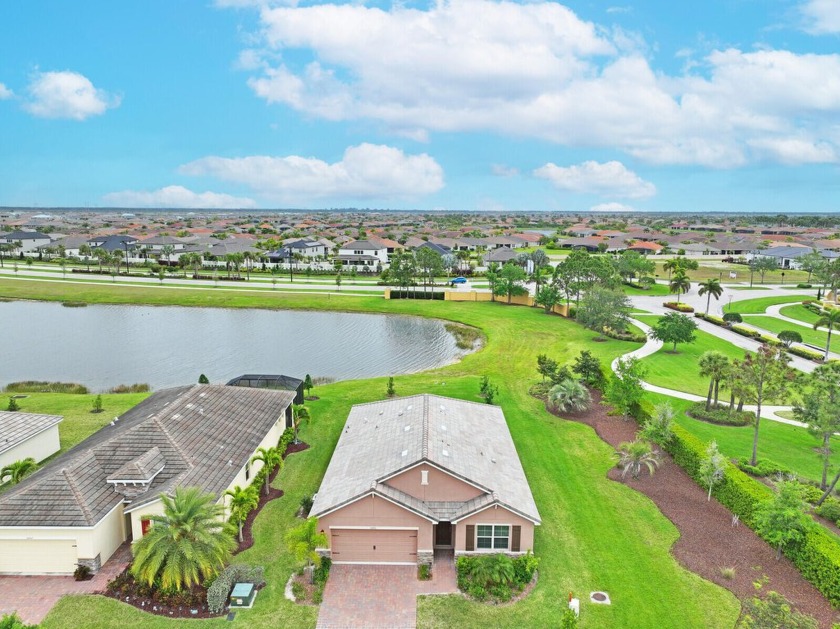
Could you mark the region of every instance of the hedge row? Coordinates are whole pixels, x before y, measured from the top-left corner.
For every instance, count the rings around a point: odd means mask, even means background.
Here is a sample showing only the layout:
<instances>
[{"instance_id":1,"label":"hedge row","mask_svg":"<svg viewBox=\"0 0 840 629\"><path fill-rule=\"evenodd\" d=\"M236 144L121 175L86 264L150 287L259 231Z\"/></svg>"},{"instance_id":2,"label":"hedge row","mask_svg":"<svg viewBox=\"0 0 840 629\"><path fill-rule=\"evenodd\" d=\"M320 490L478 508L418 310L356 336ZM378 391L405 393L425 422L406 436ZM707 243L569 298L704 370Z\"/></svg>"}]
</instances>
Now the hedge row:
<instances>
[{"instance_id":1,"label":"hedge row","mask_svg":"<svg viewBox=\"0 0 840 629\"><path fill-rule=\"evenodd\" d=\"M711 315L705 315L701 313L695 313L695 316L721 327L729 328L734 332L741 335L775 347L779 347L785 345L777 337L765 334L751 328L737 324L730 326L721 318ZM785 349L787 352L816 362L822 362L825 354L800 346L793 346Z\"/></svg>"},{"instance_id":2,"label":"hedge row","mask_svg":"<svg viewBox=\"0 0 840 629\"><path fill-rule=\"evenodd\" d=\"M824 358L824 353L799 346L789 347L787 351L792 354L817 362L822 362Z\"/></svg>"},{"instance_id":3,"label":"hedge row","mask_svg":"<svg viewBox=\"0 0 840 629\"><path fill-rule=\"evenodd\" d=\"M690 313L694 312L694 308L688 304L673 302L664 302L663 306L670 309L685 313Z\"/></svg>"}]
</instances>

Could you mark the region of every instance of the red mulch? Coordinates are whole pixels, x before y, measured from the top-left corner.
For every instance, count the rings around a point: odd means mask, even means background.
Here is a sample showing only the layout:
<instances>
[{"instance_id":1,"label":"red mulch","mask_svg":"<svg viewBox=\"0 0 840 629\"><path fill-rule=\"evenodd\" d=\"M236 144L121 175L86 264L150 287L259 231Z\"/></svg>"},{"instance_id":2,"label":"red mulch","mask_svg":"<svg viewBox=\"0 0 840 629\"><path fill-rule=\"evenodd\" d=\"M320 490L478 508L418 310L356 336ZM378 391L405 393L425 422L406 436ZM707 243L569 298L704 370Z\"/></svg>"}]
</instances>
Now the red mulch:
<instances>
[{"instance_id":1,"label":"red mulch","mask_svg":"<svg viewBox=\"0 0 840 629\"><path fill-rule=\"evenodd\" d=\"M741 600L755 595L754 582L766 574L770 579L764 589L777 591L784 596L799 610L815 617L822 627L830 628L833 623L840 622L840 614L816 588L803 578L795 566L786 557L776 560L776 551L742 523L732 527L732 513L715 500L707 501L707 492L697 485L667 454L662 452L662 464L652 477L644 474L638 479L621 480L619 472L615 468L608 473L609 478L624 483L649 497L664 515L674 523L680 532L680 537L671 550L676 559L688 569L732 592ZM609 409L601 404L601 392L592 391L593 407L585 413L565 414L564 418L586 424L594 428L599 437L611 446L634 439L638 427L635 421L608 415ZM721 575L721 568L735 568L735 576L728 580Z\"/></svg>"},{"instance_id":2,"label":"red mulch","mask_svg":"<svg viewBox=\"0 0 840 629\"><path fill-rule=\"evenodd\" d=\"M283 457L285 459L288 455L306 450L310 447L309 444L302 442L296 443L298 444L291 443L287 446L286 451Z\"/></svg>"}]
</instances>

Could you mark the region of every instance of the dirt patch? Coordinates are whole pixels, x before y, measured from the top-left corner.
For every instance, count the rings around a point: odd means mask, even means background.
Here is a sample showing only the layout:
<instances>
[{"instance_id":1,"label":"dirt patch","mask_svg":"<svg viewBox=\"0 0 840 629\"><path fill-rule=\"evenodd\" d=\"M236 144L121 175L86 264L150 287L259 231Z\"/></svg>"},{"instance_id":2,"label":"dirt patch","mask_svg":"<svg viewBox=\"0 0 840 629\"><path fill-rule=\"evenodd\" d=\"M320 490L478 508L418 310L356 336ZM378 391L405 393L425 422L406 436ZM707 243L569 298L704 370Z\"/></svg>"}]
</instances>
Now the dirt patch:
<instances>
[{"instance_id":1,"label":"dirt patch","mask_svg":"<svg viewBox=\"0 0 840 629\"><path fill-rule=\"evenodd\" d=\"M732 526L732 513L715 500L707 501L707 494L664 452L662 464L653 476L642 475L639 479L621 479L619 471L614 467L608 474L609 478L627 485L648 496L665 516L675 524L681 535L671 550L676 559L688 569L732 592L741 600L755 595L753 582L765 575L770 579L764 589L777 591L784 596L799 610L815 617L821 626L827 628L840 621L840 614L799 572L787 558L775 559L775 550L743 524ZM608 407L601 405L601 393L592 390L593 406L588 412L564 414L563 418L586 424L594 428L599 437L611 446L634 439L638 426L634 421L608 414ZM731 578L724 577L721 570L734 567Z\"/></svg>"}]
</instances>

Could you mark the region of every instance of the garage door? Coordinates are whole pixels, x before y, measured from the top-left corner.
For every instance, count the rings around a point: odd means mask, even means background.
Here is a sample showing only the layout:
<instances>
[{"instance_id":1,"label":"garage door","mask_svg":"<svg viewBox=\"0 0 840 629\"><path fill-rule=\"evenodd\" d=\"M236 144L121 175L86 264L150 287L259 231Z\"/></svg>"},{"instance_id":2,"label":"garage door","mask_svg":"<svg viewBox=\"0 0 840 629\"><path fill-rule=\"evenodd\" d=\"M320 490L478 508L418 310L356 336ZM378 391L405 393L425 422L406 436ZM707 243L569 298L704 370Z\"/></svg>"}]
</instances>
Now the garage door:
<instances>
[{"instance_id":1,"label":"garage door","mask_svg":"<svg viewBox=\"0 0 840 629\"><path fill-rule=\"evenodd\" d=\"M28 540L0 540L0 574L72 574L76 567L77 555L77 549L74 540Z\"/></svg>"},{"instance_id":2,"label":"garage door","mask_svg":"<svg viewBox=\"0 0 840 629\"><path fill-rule=\"evenodd\" d=\"M378 529L372 530L332 529L332 558L333 562L352 563L382 563L415 564L417 560L417 530L386 530Z\"/></svg>"}]
</instances>

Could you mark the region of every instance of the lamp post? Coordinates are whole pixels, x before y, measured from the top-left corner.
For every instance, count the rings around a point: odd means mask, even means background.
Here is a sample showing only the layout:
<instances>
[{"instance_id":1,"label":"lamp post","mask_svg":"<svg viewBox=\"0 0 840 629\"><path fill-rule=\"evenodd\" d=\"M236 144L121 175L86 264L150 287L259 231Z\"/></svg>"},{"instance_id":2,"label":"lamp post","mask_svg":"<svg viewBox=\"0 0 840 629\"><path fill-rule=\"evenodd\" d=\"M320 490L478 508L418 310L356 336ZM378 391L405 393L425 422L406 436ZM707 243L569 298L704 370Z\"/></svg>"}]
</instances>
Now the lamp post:
<instances>
[{"instance_id":1,"label":"lamp post","mask_svg":"<svg viewBox=\"0 0 840 629\"><path fill-rule=\"evenodd\" d=\"M783 270L781 273L781 282L782 286L784 283L785 273Z\"/></svg>"}]
</instances>

